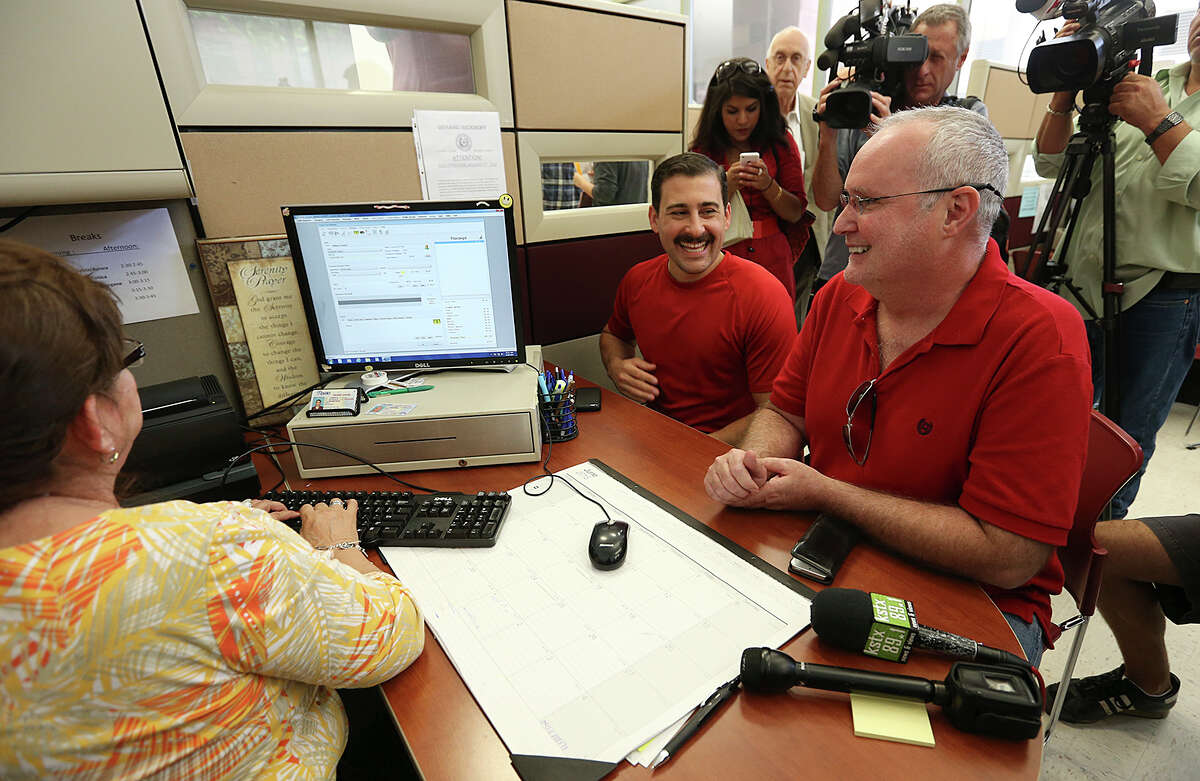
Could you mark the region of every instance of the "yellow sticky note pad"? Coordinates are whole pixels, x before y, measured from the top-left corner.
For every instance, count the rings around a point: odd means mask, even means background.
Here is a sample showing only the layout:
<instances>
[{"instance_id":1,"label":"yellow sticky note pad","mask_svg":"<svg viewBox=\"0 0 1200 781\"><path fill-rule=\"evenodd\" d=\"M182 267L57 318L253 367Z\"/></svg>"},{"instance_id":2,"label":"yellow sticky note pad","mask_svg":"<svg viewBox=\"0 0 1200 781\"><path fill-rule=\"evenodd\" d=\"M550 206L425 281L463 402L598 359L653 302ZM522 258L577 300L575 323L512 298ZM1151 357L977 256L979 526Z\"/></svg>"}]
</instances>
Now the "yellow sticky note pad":
<instances>
[{"instance_id":1,"label":"yellow sticky note pad","mask_svg":"<svg viewBox=\"0 0 1200 781\"><path fill-rule=\"evenodd\" d=\"M911 699L861 693L851 693L851 704L855 735L916 745L933 747L935 742L928 713L923 702Z\"/></svg>"}]
</instances>

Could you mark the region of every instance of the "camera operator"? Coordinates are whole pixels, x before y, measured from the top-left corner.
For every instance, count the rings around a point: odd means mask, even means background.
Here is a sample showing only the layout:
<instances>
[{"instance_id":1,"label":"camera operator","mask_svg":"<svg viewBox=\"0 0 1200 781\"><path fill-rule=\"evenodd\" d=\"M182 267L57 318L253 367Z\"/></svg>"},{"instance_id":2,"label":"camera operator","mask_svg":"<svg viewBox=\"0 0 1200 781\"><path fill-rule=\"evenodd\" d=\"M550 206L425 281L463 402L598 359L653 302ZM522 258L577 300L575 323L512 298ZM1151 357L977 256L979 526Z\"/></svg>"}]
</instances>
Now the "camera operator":
<instances>
[{"instance_id":1,"label":"camera operator","mask_svg":"<svg viewBox=\"0 0 1200 781\"><path fill-rule=\"evenodd\" d=\"M904 105L898 105L896 109L944 105L959 106L987 116L986 106L976 97L960 99L945 93L966 58L969 50L971 29L967 13L958 5L938 4L925 9L914 21L911 32L928 38L928 55L923 64L906 71L904 79ZM881 121L892 113L891 99L873 91L871 127L864 129L833 129L821 124L817 159L814 167L812 187L816 206L827 211L837 208L847 173L855 156ZM848 252L844 237L836 234L829 236L813 292L847 266ZM841 86L842 78L836 78L821 91L817 111L823 113L828 95Z\"/></svg>"},{"instance_id":2,"label":"camera operator","mask_svg":"<svg viewBox=\"0 0 1200 781\"><path fill-rule=\"evenodd\" d=\"M1124 518L1138 490L1141 476L1154 450L1156 433L1163 424L1191 364L1200 333L1200 136L1192 128L1200 125L1200 99L1194 95L1200 87L1200 13L1191 21L1187 41L1191 61L1149 77L1130 72L1113 90L1108 110L1125 122L1115 125L1116 217L1116 276L1124 285L1118 323L1120 366L1119 409L1113 417L1141 446L1145 455L1141 472L1116 495L1112 507L1113 518ZM1093 167L1091 196L1083 199L1068 260L1068 277L1096 313L1102 311L1102 232L1101 166ZM1062 167L1066 145L1073 131L1072 115L1075 110L1075 92L1054 93L1036 137L1035 161L1038 174L1053 178ZM1087 321L1096 398L1100 398L1104 374L1103 332L1098 321ZM1062 38L1079 30L1079 24L1069 21L1057 35Z\"/></svg>"}]
</instances>

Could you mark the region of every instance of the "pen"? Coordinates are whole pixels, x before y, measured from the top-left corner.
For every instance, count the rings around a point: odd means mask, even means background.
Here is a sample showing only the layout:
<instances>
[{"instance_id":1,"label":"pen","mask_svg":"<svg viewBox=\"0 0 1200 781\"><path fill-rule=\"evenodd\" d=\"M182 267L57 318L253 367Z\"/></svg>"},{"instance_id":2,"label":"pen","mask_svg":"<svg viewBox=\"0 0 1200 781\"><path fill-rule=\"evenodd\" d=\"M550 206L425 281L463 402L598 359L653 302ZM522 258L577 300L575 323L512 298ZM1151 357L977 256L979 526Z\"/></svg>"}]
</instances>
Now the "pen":
<instances>
[{"instance_id":1,"label":"pen","mask_svg":"<svg viewBox=\"0 0 1200 781\"><path fill-rule=\"evenodd\" d=\"M372 392L367 395L373 398L376 397L415 392L425 391L435 388L431 385L421 385L423 386L407 387L381 390Z\"/></svg>"},{"instance_id":2,"label":"pen","mask_svg":"<svg viewBox=\"0 0 1200 781\"><path fill-rule=\"evenodd\" d=\"M656 768L670 759L699 729L721 706L737 692L740 684L740 675L720 687L700 706L693 713L666 745L651 764L651 769Z\"/></svg>"}]
</instances>

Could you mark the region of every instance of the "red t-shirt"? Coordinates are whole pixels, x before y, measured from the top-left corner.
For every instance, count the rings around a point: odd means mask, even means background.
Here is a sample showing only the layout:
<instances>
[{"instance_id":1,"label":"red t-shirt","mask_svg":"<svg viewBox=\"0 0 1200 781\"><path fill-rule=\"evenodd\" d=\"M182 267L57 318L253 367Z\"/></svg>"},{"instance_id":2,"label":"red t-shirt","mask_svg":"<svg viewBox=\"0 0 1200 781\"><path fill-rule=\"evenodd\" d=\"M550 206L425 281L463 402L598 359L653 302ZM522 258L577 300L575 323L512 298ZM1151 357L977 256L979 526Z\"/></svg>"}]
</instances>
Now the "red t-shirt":
<instances>
[{"instance_id":1,"label":"red t-shirt","mask_svg":"<svg viewBox=\"0 0 1200 781\"><path fill-rule=\"evenodd\" d=\"M761 267L726 252L718 266L700 281L682 284L669 275L665 254L633 266L622 279L606 330L623 341L638 343L646 360L654 364L661 395L648 406L709 434L754 411L756 406L750 393L768 393L796 335L795 319L790 299L780 283Z\"/></svg>"},{"instance_id":2,"label":"red t-shirt","mask_svg":"<svg viewBox=\"0 0 1200 781\"><path fill-rule=\"evenodd\" d=\"M783 283L790 297L794 297L794 276L792 268L795 260L790 244L785 234L777 233L757 239L749 239L730 246L730 250L768 269ZM790 133L786 133L783 141L765 149L758 150L769 175L778 181L780 186L797 197L807 207L803 167L796 142ZM764 193L749 187L740 191L752 221L775 219L782 230L784 222L776 215ZM727 171L729 164L703 149L697 148L692 150L710 157Z\"/></svg>"},{"instance_id":3,"label":"red t-shirt","mask_svg":"<svg viewBox=\"0 0 1200 781\"><path fill-rule=\"evenodd\" d=\"M1057 546L1065 544L1077 502L1087 443L1092 392L1089 349L1080 315L1065 300L1009 273L991 240L984 261L952 309L934 330L879 373L875 300L863 288L846 282L840 272L820 291L770 398L781 409L804 418L811 451L811 465L827 476L872 489L934 503L955 504L978 519L1027 538ZM1031 621L1036 614L1046 631L1050 620L1050 595L1061 591L1064 576L1056 555L1029 583L1012 591L983 586L1001 610ZM878 376L875 421L868 459L861 468L850 458L842 436L848 399L861 382ZM863 406L854 420L867 422Z\"/></svg>"}]
</instances>

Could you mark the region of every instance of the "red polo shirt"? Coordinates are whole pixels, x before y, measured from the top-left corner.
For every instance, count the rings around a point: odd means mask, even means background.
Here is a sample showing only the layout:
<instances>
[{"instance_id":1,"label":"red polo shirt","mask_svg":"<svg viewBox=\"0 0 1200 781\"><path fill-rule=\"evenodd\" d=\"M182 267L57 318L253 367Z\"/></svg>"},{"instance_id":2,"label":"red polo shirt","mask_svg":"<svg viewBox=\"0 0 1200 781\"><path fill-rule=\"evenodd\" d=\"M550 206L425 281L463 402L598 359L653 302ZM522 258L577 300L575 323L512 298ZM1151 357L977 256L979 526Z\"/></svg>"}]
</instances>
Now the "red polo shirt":
<instances>
[{"instance_id":1,"label":"red polo shirt","mask_svg":"<svg viewBox=\"0 0 1200 781\"><path fill-rule=\"evenodd\" d=\"M751 394L769 392L796 336L795 318L790 298L780 282L761 266L725 252L718 266L698 282L680 283L669 274L666 254L638 264L627 272L619 286L612 315L605 329L621 340L638 344L645 359L655 364L660 393L648 406L709 434L754 411L756 405Z\"/></svg>"},{"instance_id":2,"label":"red polo shirt","mask_svg":"<svg viewBox=\"0 0 1200 781\"><path fill-rule=\"evenodd\" d=\"M1056 546L1065 544L1076 506L1086 447L1092 392L1089 351L1082 320L1073 307L1058 296L1010 274L990 239L985 259L953 308L936 328L880 372L875 301L863 288L847 283L839 273L820 292L774 388L772 403L805 419L814 468L831 477L860 486L928 502L957 505L976 518L1025 537ZM1064 575L1055 555L1039 573L1023 587L1008 591L984 585L1000 609L1030 621L1036 615L1046 631L1050 620L1050 595L1061 591ZM877 409L869 456L863 467L853 463L842 437L848 399L861 382L876 377ZM869 420L864 406L854 420Z\"/></svg>"}]
</instances>

